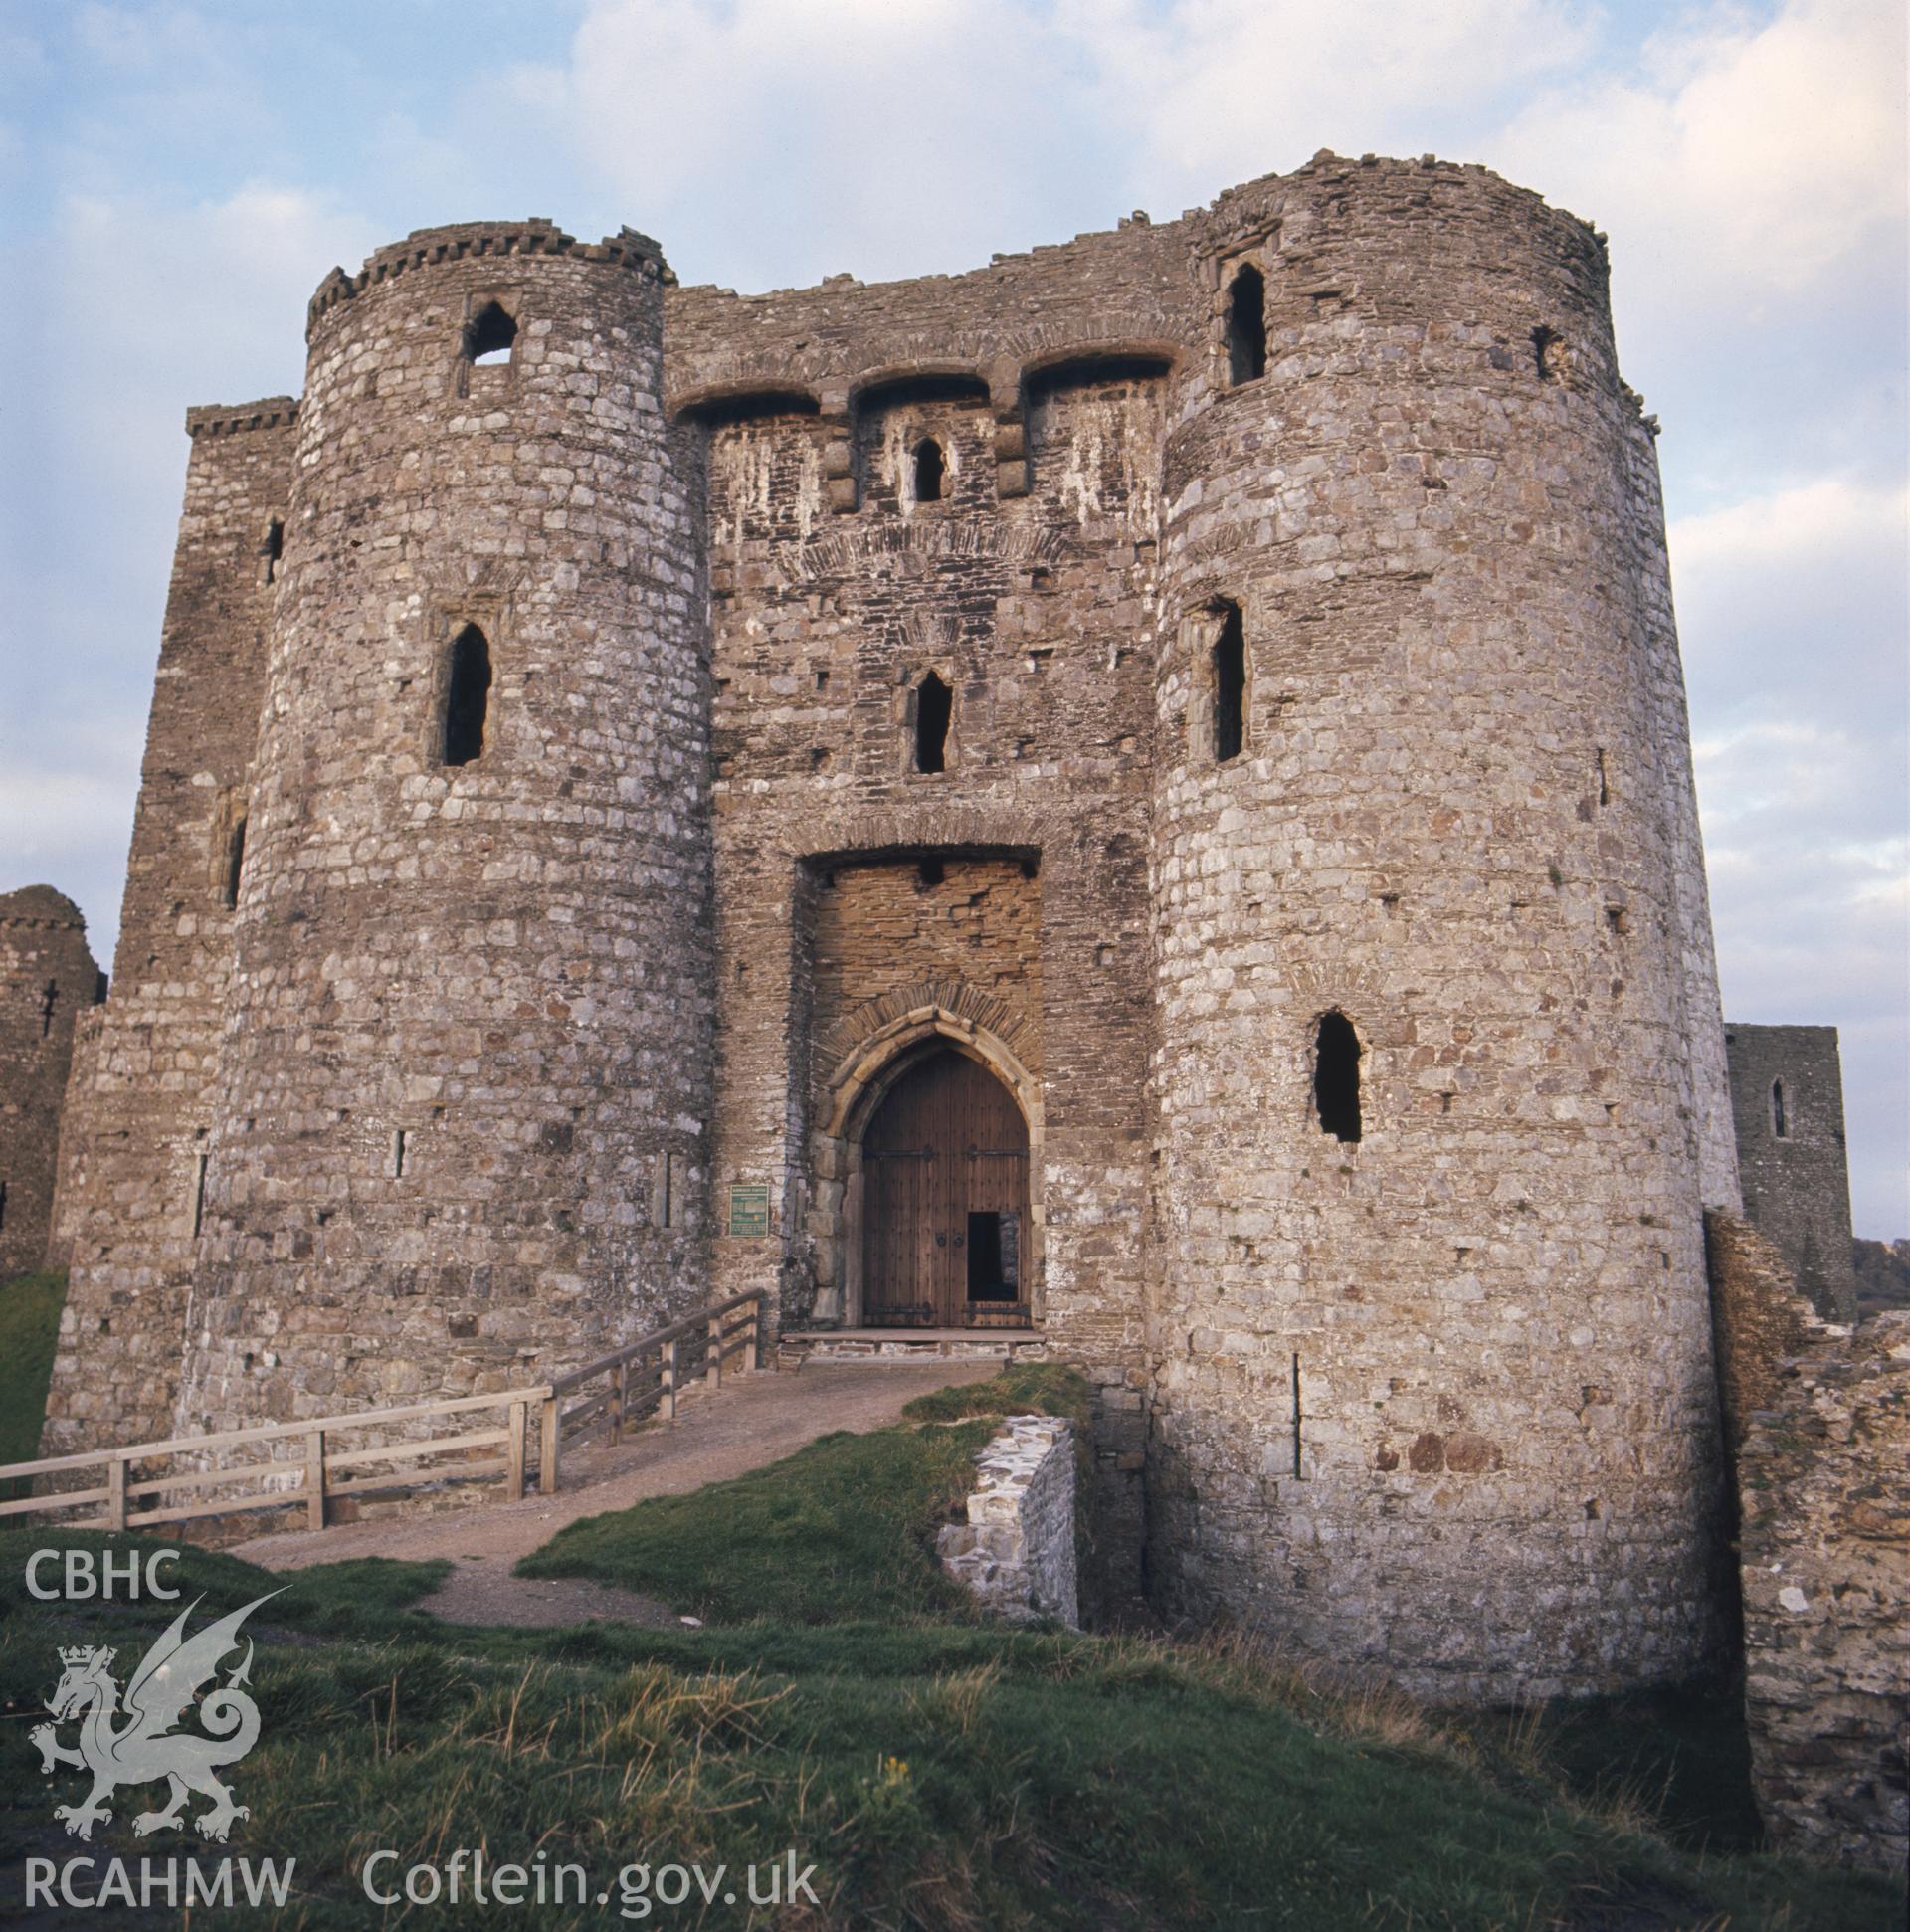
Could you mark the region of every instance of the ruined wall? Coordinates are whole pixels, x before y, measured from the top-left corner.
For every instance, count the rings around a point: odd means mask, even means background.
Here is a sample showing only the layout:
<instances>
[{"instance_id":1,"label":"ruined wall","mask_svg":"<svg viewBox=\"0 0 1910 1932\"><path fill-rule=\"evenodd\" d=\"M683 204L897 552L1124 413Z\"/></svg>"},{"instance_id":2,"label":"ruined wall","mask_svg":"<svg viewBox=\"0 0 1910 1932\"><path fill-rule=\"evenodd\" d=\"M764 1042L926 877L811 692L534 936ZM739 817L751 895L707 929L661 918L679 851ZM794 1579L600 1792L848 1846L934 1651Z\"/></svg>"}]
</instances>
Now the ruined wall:
<instances>
[{"instance_id":1,"label":"ruined wall","mask_svg":"<svg viewBox=\"0 0 1910 1932\"><path fill-rule=\"evenodd\" d=\"M1903 1873L1910 1857L1910 1717L1905 1708L1910 1675L1910 1313L1883 1313L1852 1332L1826 1327L1784 1366L1766 1407L1749 1417L1739 1459L1747 1711L1755 1793L1767 1829L1787 1850Z\"/></svg>"},{"instance_id":2,"label":"ruined wall","mask_svg":"<svg viewBox=\"0 0 1910 1932\"><path fill-rule=\"evenodd\" d=\"M73 902L50 886L36 885L0 895L0 1278L41 1268L49 1258L58 1144L77 1023L104 990L87 941L84 916Z\"/></svg>"},{"instance_id":3,"label":"ruined wall","mask_svg":"<svg viewBox=\"0 0 1910 1932\"><path fill-rule=\"evenodd\" d=\"M1726 1034L1732 1109L1746 1218L1779 1249L1800 1288L1824 1319L1848 1323L1856 1318L1856 1295L1837 1031L1830 1027L1730 1025Z\"/></svg>"},{"instance_id":4,"label":"ruined wall","mask_svg":"<svg viewBox=\"0 0 1910 1932\"><path fill-rule=\"evenodd\" d=\"M308 368L272 652L178 1419L187 1428L471 1391L604 1348L698 1299L708 1046L706 687L695 637L702 592L690 489L668 446L660 405L662 267L654 246L630 234L590 249L535 223L425 232L322 285L312 306ZM489 661L480 749L461 763L451 748L459 637L479 629ZM469 346L497 309L516 333L505 362L476 362ZM659 1217L661 1170L674 1156L672 1221Z\"/></svg>"},{"instance_id":5,"label":"ruined wall","mask_svg":"<svg viewBox=\"0 0 1910 1932\"><path fill-rule=\"evenodd\" d=\"M1065 1420L1029 1415L1008 1417L977 1456L977 1484L965 1501L966 1522L945 1524L937 1534L937 1551L944 1568L974 1595L983 1607L1012 1624L1051 1617L1070 1629L1078 1627L1076 1532L1076 1459L1072 1425Z\"/></svg>"},{"instance_id":6,"label":"ruined wall","mask_svg":"<svg viewBox=\"0 0 1910 1932\"><path fill-rule=\"evenodd\" d=\"M110 993L70 1087L62 1147L58 1237L72 1272L48 1404L45 1452L171 1435L184 1342L186 1297L196 1259L203 1165L210 1143L221 1025L232 970L235 873L242 873L266 652L290 483L295 403L276 397L244 407L192 409L185 423L191 442L183 508L161 640Z\"/></svg>"},{"instance_id":7,"label":"ruined wall","mask_svg":"<svg viewBox=\"0 0 1910 1932\"><path fill-rule=\"evenodd\" d=\"M1692 1086L1678 807L1666 787L1666 666L1645 667L1647 616L1636 560L1656 510L1630 487L1636 407L1614 366L1603 247L1584 226L1476 170L1320 161L1297 177L1225 195L1198 230L1213 326L1167 444L1154 855L1160 1021L1159 1368L1150 1471L1150 1557L1169 1604L1190 1615L1242 1614L1298 1643L1449 1695L1586 1689L1687 1670L1711 1642L1719 1474ZM1325 1132L1311 1090L1318 1029L1337 1012L1359 1036L1362 1136ZM1222 599L1241 611L1248 657L1244 748L1219 756L1209 661ZM1267 373L1230 387L1222 347L1232 277L1246 263L1266 276Z\"/></svg>"}]
</instances>

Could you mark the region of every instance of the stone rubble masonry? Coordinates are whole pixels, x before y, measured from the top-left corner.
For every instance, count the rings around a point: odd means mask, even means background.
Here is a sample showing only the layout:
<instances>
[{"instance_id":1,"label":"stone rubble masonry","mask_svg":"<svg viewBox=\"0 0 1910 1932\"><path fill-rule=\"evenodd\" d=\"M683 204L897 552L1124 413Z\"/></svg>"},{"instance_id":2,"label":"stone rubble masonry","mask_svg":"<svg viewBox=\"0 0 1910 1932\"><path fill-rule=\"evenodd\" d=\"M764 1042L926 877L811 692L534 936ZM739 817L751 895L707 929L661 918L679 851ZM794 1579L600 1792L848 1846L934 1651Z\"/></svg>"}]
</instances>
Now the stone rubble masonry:
<instances>
[{"instance_id":1,"label":"stone rubble masonry","mask_svg":"<svg viewBox=\"0 0 1910 1932\"><path fill-rule=\"evenodd\" d=\"M1066 1420L1029 1415L1009 1417L977 1456L978 1484L965 1501L966 1522L944 1525L936 1544L944 1568L991 1611L1011 1623L1055 1618L1069 1628L1079 1628L1075 1535L1076 1458L1071 1425Z\"/></svg>"},{"instance_id":2,"label":"stone rubble masonry","mask_svg":"<svg viewBox=\"0 0 1910 1932\"><path fill-rule=\"evenodd\" d=\"M1845 1324L1856 1319L1856 1287L1837 1029L1817 1026L1756 1026L1727 1021L1726 1042L1731 1100L1746 1216L1780 1250L1797 1284L1824 1319Z\"/></svg>"},{"instance_id":3,"label":"stone rubble masonry","mask_svg":"<svg viewBox=\"0 0 1910 1932\"><path fill-rule=\"evenodd\" d=\"M198 414L116 983L74 1096L74 1286L47 1447L465 1390L565 1363L704 1297L761 1290L775 1331L854 1317L858 1140L896 1056L945 1039L1009 1084L1030 1123L1028 1273L1045 1343L1093 1382L1094 1600L1148 1590L1170 1615L1234 1615L1308 1648L1449 1695L1592 1690L1680 1674L1712 1642L1721 1488L1701 1212L1740 1204L1651 425L1617 373L1601 236L1475 166L1320 157L1158 226L1142 218L956 276L756 294L680 287L634 232L586 248L541 220L423 231L319 289L303 399ZM483 757L448 770L437 760L450 639L476 622L494 671ZM1364 1139L1324 1136L1309 1101L1315 1032L1336 1009L1360 1037ZM1245 746L1217 761L1212 641L1231 603L1246 640ZM1230 382L1231 277L1249 261L1265 276L1266 372ZM914 768L916 703L931 672L952 696L942 771ZM249 831L237 912L220 907L207 865L242 801ZM506 364L468 362L463 330L493 301L518 324ZM727 1231L731 1185L768 1187L768 1238ZM283 559L263 585L260 531L283 518ZM944 486L918 490L917 452L934 442Z\"/></svg>"},{"instance_id":4,"label":"stone rubble masonry","mask_svg":"<svg viewBox=\"0 0 1910 1932\"><path fill-rule=\"evenodd\" d=\"M0 1278L41 1268L51 1258L53 1206L60 1125L78 1026L103 996L101 977L88 945L84 918L77 905L44 883L0 895Z\"/></svg>"},{"instance_id":5,"label":"stone rubble masonry","mask_svg":"<svg viewBox=\"0 0 1910 1932\"><path fill-rule=\"evenodd\" d=\"M286 514L296 403L278 397L240 410L196 409L187 414L190 454L131 843L110 996L83 1037L66 1108L56 1234L72 1268L42 1445L49 1455L110 1440L150 1440L171 1435L183 1357L186 1299L196 1264L202 1165L210 1146L221 1024L233 967L234 911L226 902L234 838L247 817L272 601L268 534Z\"/></svg>"},{"instance_id":6,"label":"stone rubble masonry","mask_svg":"<svg viewBox=\"0 0 1910 1932\"><path fill-rule=\"evenodd\" d=\"M1900 1873L1910 1864L1910 1314L1897 1310L1850 1330L1824 1324L1804 1352L1786 1363L1771 1405L1750 1416L1738 1462L1748 1722L1756 1798L1767 1829L1787 1849Z\"/></svg>"}]
</instances>

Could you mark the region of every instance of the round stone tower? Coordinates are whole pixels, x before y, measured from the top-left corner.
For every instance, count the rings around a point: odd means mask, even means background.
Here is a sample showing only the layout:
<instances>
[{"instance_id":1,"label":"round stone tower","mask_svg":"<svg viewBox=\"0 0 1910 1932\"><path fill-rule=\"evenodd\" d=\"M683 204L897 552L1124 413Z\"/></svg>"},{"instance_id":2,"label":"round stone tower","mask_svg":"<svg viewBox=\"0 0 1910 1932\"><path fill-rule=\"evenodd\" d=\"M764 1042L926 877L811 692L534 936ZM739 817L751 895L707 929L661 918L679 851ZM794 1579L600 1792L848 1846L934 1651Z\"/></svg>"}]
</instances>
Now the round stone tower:
<instances>
[{"instance_id":1,"label":"round stone tower","mask_svg":"<svg viewBox=\"0 0 1910 1932\"><path fill-rule=\"evenodd\" d=\"M481 1388L599 1349L700 1299L710 1046L706 666L701 649L700 485L684 475L661 411L664 265L655 244L630 232L590 248L539 220L421 231L315 294L291 500L285 523L256 775L237 871L237 942L217 1108L202 1167L202 1230L177 1422L191 1429Z\"/></svg>"},{"instance_id":2,"label":"round stone tower","mask_svg":"<svg viewBox=\"0 0 1910 1932\"><path fill-rule=\"evenodd\" d=\"M1671 633L1650 431L1617 372L1600 236L1477 168L1327 162L1222 198L1196 233L1212 336L1185 378L1166 452L1154 862L1159 1015L1151 1564L1170 1605L1195 1616L1225 1610L1319 1653L1438 1692L1576 1689L1676 1673L1698 1659L1710 1635L1717 1463L1694 1083L1710 1082L1709 1018L1686 1011L1709 960L1675 640Z\"/></svg>"}]
</instances>

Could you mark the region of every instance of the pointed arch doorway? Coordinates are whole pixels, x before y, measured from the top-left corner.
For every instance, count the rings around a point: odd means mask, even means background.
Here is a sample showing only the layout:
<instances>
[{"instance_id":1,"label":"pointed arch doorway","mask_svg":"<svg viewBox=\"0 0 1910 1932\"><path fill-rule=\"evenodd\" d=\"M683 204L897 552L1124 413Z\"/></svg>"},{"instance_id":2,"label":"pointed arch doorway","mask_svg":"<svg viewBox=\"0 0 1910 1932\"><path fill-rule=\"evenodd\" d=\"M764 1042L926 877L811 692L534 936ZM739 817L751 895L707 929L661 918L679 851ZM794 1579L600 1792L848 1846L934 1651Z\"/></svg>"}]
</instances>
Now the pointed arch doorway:
<instances>
[{"instance_id":1,"label":"pointed arch doorway","mask_svg":"<svg viewBox=\"0 0 1910 1932\"><path fill-rule=\"evenodd\" d=\"M910 1061L871 1114L861 1140L861 1318L871 1326L1020 1326L1028 1324L1029 1129L1012 1091L982 1063L950 1046L937 1045Z\"/></svg>"}]
</instances>

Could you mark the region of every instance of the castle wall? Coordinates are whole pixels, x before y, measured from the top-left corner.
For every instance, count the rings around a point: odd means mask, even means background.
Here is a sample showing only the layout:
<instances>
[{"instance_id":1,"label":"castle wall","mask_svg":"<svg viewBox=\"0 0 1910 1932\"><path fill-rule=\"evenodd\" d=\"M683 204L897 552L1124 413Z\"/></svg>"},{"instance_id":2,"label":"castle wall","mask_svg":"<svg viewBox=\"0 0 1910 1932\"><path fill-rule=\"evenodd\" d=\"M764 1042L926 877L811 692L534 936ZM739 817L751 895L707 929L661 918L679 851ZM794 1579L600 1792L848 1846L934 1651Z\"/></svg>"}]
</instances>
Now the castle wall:
<instances>
[{"instance_id":1,"label":"castle wall","mask_svg":"<svg viewBox=\"0 0 1910 1932\"><path fill-rule=\"evenodd\" d=\"M1584 1689L1688 1669L1710 1641L1719 1466L1684 999L1686 924L1639 605L1628 437L1633 407L1613 366L1602 248L1583 226L1477 171L1330 163L1224 197L1203 232L1215 350L1192 373L1167 450L1154 863L1160 1019L1159 1365L1150 1470L1150 1550L1173 1608L1247 1616L1298 1644L1449 1694ZM1240 606L1247 648L1247 743L1238 759L1218 760L1204 677L1217 598ZM1326 1133L1312 1097L1317 1028L1338 1011L1359 1034L1362 1137ZM1219 348L1230 275L1243 258L1267 276L1267 374L1228 389Z\"/></svg>"},{"instance_id":2,"label":"castle wall","mask_svg":"<svg viewBox=\"0 0 1910 1932\"><path fill-rule=\"evenodd\" d=\"M83 915L71 901L49 886L37 885L0 895L0 1278L41 1268L49 1259L58 1142L77 1025L101 992L101 978L88 946Z\"/></svg>"},{"instance_id":3,"label":"castle wall","mask_svg":"<svg viewBox=\"0 0 1910 1932\"><path fill-rule=\"evenodd\" d=\"M289 496L295 403L279 397L243 407L189 411L190 458L151 709L109 999L89 1033L70 1088L62 1151L57 1237L72 1269L42 1446L50 1455L109 1441L150 1440L171 1435L185 1333L185 1302L197 1256L202 1163L210 1146L221 1025L233 958L232 876L249 805L272 603L281 566L269 553Z\"/></svg>"},{"instance_id":4,"label":"castle wall","mask_svg":"<svg viewBox=\"0 0 1910 1932\"><path fill-rule=\"evenodd\" d=\"M1747 1219L1779 1249L1799 1288L1825 1320L1848 1323L1856 1319L1856 1296L1838 1040L1834 1027L1731 1025L1726 1033L1731 1106Z\"/></svg>"},{"instance_id":5,"label":"castle wall","mask_svg":"<svg viewBox=\"0 0 1910 1932\"><path fill-rule=\"evenodd\" d=\"M316 296L216 1107L178 1420L186 1427L311 1413L504 1384L605 1348L700 1299L709 1036L706 683L695 635L702 595L695 515L660 411L662 263L640 237L583 250L544 223L418 234ZM480 750L454 760L461 635L477 625L489 655ZM486 365L465 351L495 303L516 326L507 363ZM670 1215L662 1213L664 1165L673 1157Z\"/></svg>"},{"instance_id":6,"label":"castle wall","mask_svg":"<svg viewBox=\"0 0 1910 1932\"><path fill-rule=\"evenodd\" d=\"M1788 1365L1784 1387L1770 1409L1753 1420L1740 1458L1747 1712L1756 1798L1767 1829L1786 1849L1901 1874L1910 1855L1910 1766L1906 1762L1904 1690L1910 1667L1910 1313L1883 1313L1851 1334L1826 1336Z\"/></svg>"}]
</instances>

